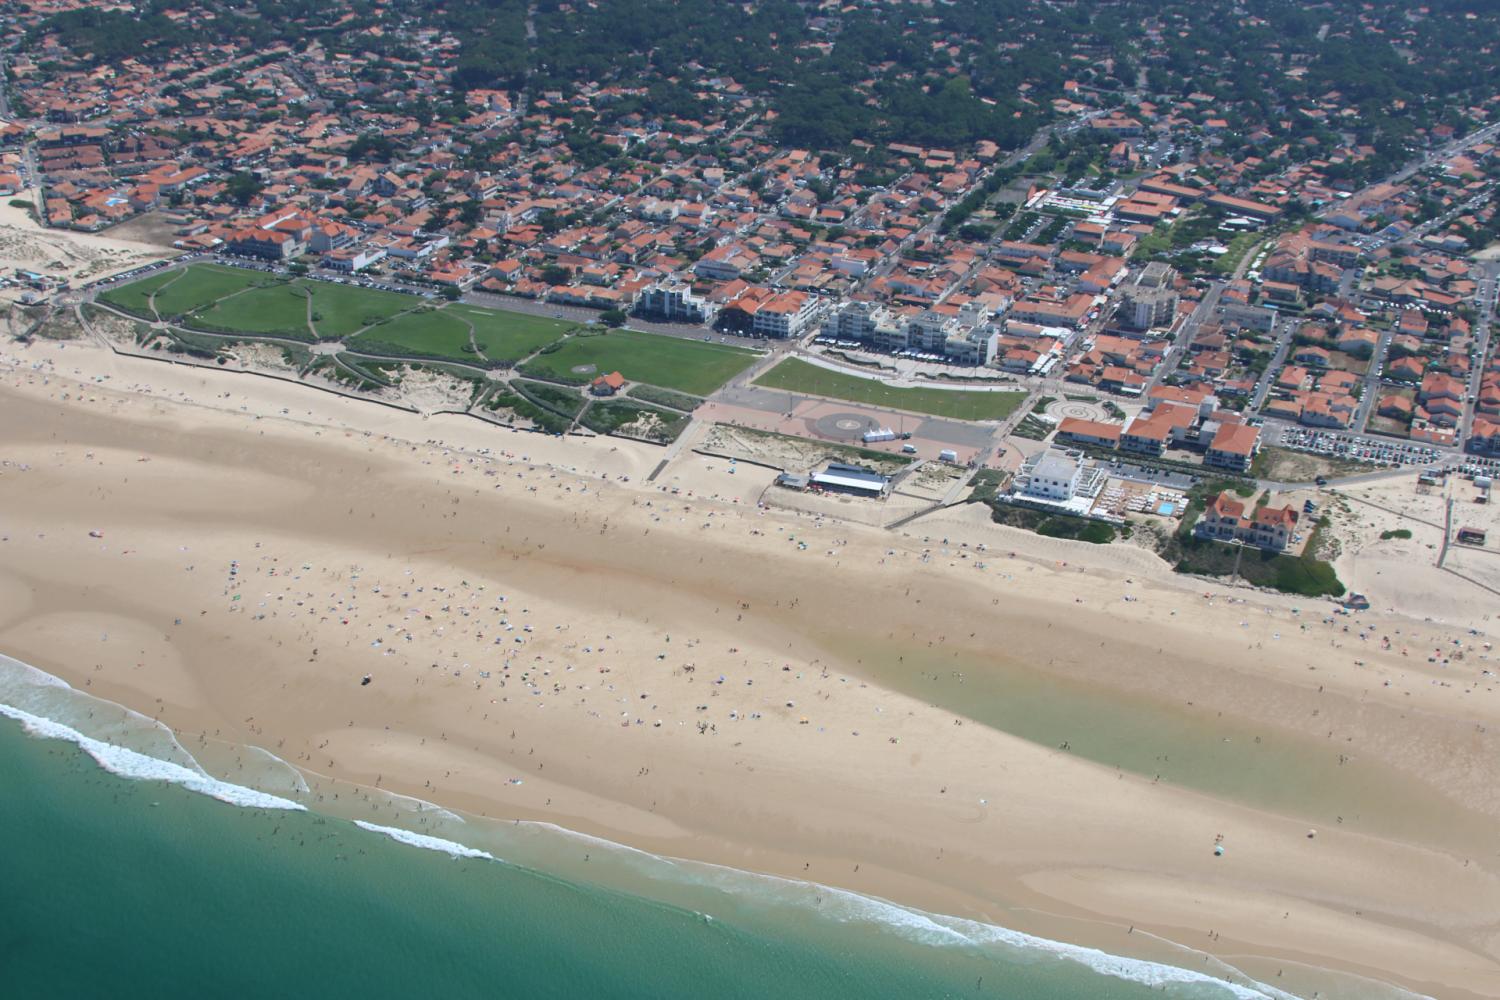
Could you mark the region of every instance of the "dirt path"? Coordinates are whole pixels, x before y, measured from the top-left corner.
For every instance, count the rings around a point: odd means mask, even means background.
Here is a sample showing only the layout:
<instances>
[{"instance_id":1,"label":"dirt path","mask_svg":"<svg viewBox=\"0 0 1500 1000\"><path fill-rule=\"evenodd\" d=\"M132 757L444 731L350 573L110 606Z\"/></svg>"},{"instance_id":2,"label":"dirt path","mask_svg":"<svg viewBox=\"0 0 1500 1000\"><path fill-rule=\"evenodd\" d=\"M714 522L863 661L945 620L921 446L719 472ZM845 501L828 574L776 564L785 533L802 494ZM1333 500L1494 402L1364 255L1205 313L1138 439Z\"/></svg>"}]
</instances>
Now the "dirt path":
<instances>
[{"instance_id":1,"label":"dirt path","mask_svg":"<svg viewBox=\"0 0 1500 1000\"><path fill-rule=\"evenodd\" d=\"M177 269L171 279L151 292L148 296L147 305L156 322L161 323L165 321L156 308L156 297L160 292L176 283L186 273L186 269Z\"/></svg>"},{"instance_id":2,"label":"dirt path","mask_svg":"<svg viewBox=\"0 0 1500 1000\"><path fill-rule=\"evenodd\" d=\"M306 326L314 342L318 342L320 338L314 322L314 315L312 299L312 294L307 288L302 287L305 300L306 320Z\"/></svg>"}]
</instances>

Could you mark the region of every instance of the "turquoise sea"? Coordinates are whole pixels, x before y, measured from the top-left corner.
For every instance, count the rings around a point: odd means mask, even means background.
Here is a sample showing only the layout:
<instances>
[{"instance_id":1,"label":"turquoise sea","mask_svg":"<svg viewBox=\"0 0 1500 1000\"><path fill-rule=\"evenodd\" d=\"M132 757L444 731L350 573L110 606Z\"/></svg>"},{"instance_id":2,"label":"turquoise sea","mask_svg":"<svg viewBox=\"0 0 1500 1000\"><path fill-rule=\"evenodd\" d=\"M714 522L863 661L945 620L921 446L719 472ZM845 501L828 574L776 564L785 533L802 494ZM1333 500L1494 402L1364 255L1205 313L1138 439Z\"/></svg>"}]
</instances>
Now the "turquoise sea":
<instances>
[{"instance_id":1,"label":"turquoise sea","mask_svg":"<svg viewBox=\"0 0 1500 1000\"><path fill-rule=\"evenodd\" d=\"M852 998L999 997L1032 1000L1287 997L1183 948L1180 967L1109 955L811 884L650 855L541 824L511 824L461 817L428 804L326 782L314 784L271 755L240 746L191 757L163 727L0 656L0 994L15 998L233 996L719 998ZM208 773L232 757L254 774L233 785ZM1359 997L1402 996L1374 984Z\"/></svg>"}]
</instances>

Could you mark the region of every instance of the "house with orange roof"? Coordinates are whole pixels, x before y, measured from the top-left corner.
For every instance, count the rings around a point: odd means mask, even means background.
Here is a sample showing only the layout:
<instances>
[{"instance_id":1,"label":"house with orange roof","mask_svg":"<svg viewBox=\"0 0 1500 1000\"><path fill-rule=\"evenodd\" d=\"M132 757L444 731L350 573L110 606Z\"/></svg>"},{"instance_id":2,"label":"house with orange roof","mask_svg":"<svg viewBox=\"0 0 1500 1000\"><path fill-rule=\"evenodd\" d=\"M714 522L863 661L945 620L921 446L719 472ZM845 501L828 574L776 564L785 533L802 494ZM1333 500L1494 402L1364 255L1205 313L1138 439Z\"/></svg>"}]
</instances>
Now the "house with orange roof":
<instances>
[{"instance_id":1,"label":"house with orange roof","mask_svg":"<svg viewBox=\"0 0 1500 1000\"><path fill-rule=\"evenodd\" d=\"M591 383L590 392L596 396L611 396L617 393L625 384L625 380L619 371L614 371L595 378Z\"/></svg>"},{"instance_id":2,"label":"house with orange roof","mask_svg":"<svg viewBox=\"0 0 1500 1000\"><path fill-rule=\"evenodd\" d=\"M1485 454L1500 454L1500 422L1481 415L1475 415L1466 444L1469 450Z\"/></svg>"},{"instance_id":3,"label":"house with orange roof","mask_svg":"<svg viewBox=\"0 0 1500 1000\"><path fill-rule=\"evenodd\" d=\"M1063 419L1058 427L1057 439L1061 442L1067 442L1111 449L1119 446L1124 428L1123 424L1069 417Z\"/></svg>"},{"instance_id":4,"label":"house with orange roof","mask_svg":"<svg viewBox=\"0 0 1500 1000\"><path fill-rule=\"evenodd\" d=\"M1159 458L1167 448L1182 441L1198 421L1199 414L1196 408L1162 402L1148 413L1137 416L1122 433L1120 441L1121 450Z\"/></svg>"},{"instance_id":5,"label":"house with orange roof","mask_svg":"<svg viewBox=\"0 0 1500 1000\"><path fill-rule=\"evenodd\" d=\"M225 241L226 248L230 253L272 260L289 260L301 255L307 248L295 233L277 229L268 229L256 227L246 227L233 232Z\"/></svg>"},{"instance_id":6,"label":"house with orange roof","mask_svg":"<svg viewBox=\"0 0 1500 1000\"><path fill-rule=\"evenodd\" d=\"M1205 452L1204 465L1239 472L1247 472L1260 445L1260 429L1253 425L1241 423L1224 423L1219 426Z\"/></svg>"},{"instance_id":7,"label":"house with orange roof","mask_svg":"<svg viewBox=\"0 0 1500 1000\"><path fill-rule=\"evenodd\" d=\"M1380 416L1405 422L1409 422L1413 418L1414 406L1411 400L1398 393L1390 393L1381 397L1378 403L1376 412Z\"/></svg>"},{"instance_id":8,"label":"house with orange roof","mask_svg":"<svg viewBox=\"0 0 1500 1000\"><path fill-rule=\"evenodd\" d=\"M1226 542L1237 542L1274 551L1284 551L1293 540L1300 513L1292 506L1279 507L1263 506L1247 514L1247 504L1226 490L1212 499L1194 528L1195 533L1201 537Z\"/></svg>"}]
</instances>

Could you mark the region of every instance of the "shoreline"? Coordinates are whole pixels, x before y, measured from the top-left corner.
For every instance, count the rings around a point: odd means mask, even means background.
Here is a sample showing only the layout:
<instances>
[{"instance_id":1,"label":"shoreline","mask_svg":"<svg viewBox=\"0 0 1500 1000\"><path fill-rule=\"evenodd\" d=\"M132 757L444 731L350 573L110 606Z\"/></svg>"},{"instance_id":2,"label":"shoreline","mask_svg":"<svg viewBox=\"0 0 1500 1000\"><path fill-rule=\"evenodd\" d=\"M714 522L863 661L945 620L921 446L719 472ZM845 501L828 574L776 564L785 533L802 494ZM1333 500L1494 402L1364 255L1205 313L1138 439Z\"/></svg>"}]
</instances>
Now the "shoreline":
<instances>
[{"instance_id":1,"label":"shoreline","mask_svg":"<svg viewBox=\"0 0 1500 1000\"><path fill-rule=\"evenodd\" d=\"M1291 846L1262 847L1262 840L1300 837L1307 823L1121 772L980 726L955 727L952 715L918 698L876 684L858 662L837 662L828 651L846 640L848 628L818 635L818 624L849 623L859 608L880 608L882 625L919 625L954 637L949 658L967 661L986 646L961 650L961 626L980 625L988 600L974 601L975 586L1017 605L1067 616L1077 638L1018 636L1013 643L1029 654L1049 645L1082 671L1084 635L1116 634L1121 642L1122 680L1169 686L1204 672L1192 656L1209 638L1192 639L1179 662L1150 663L1153 634L1186 632L1172 605L1190 608L1191 592L1155 576L1139 580L1140 602L1096 611L1105 589L1117 590L1133 569L1074 574L1045 565L1047 548L1015 560L1010 575L1035 574L1022 593L1001 587L989 570L983 576L932 546L922 560L922 544L908 537L782 513L707 500L702 487L744 490L744 475L732 480L698 456L678 457L656 486L680 483L693 492L676 497L642 483L643 454L624 442L552 442L531 434L517 439L491 426L463 434L449 421L408 417L369 421L353 400L331 400L320 406L345 425L294 424L274 411L285 399L239 399L225 373L203 371L176 382L176 392L209 390L218 406L197 402L191 420L159 394L120 396L103 384L83 381L80 398L71 398L81 384L55 371L52 386L26 370L8 372L0 406L12 420L10 434L0 434L0 457L24 453L32 467L26 474L0 474L0 496L16 502L6 508L7 556L19 555L0 575L0 594L27 594L0 623L0 647L123 705L156 709L182 735L233 728L235 735L263 734L296 743L310 760L321 742L338 743L323 760L345 759L330 773L387 787L470 811L531 810L573 829L582 818L627 844L689 845L724 858L731 867L791 876L803 861L820 882L864 893L879 871L894 891L878 894L897 901L970 897L960 910L978 914L1002 902L1008 909L1035 903L1073 911L1071 918L1128 917L1128 906L1147 914L1137 928L1189 931L1196 909L1183 901L1226 878L1207 850L1217 826L1232 826L1230 858L1254 855L1251 875L1237 875L1215 951L1298 955L1268 917L1242 901L1246 878L1265 880L1268 899L1293 902L1307 918L1292 940L1327 939L1330 948L1367 961L1345 960L1339 964L1373 979L1391 978L1379 965L1393 946L1459 940L1414 907L1430 877L1456 886L1452 899L1466 938L1476 934L1490 885L1461 887L1460 844L1448 843L1436 854L1428 846L1357 834L1320 833L1320 842L1338 839L1350 859L1334 859L1335 875L1296 857ZM458 589L464 576L512 592L536 614L539 636L519 646L538 645L547 676L534 687L515 680L529 662L513 655L506 707L525 689L525 700L542 698L546 709L494 708L529 737L567 745L545 747L546 762L560 778L527 772L526 789L514 796L492 787L494 775L529 767L528 759L472 717L493 695L473 697L476 667L455 678L414 661L391 636L399 628L416 633L409 609L421 600L424 615L435 612L428 595L403 601L383 601L368 588L399 586L407 569L424 581L437 580L450 606L461 596L475 606L445 618L455 634L481 618L493 630L499 613L474 591ZM285 619L258 626L252 616L222 603L232 586L221 575L231 551L240 562L245 609L283 584L264 570L309 564L319 595L340 593L338 605L362 635L380 638L383 650L363 656L338 647L339 678L323 678L305 663L267 663L271 649L303 648L314 633L320 650L347 626L289 624ZM628 719L624 730L599 718L602 688L556 690L568 666L582 665L585 654L558 641L544 642L547 630L565 624L582 636L576 647L607 641L615 675L649 696L638 727ZM1404 686L1400 708L1415 707L1424 717L1420 759L1398 762L1409 773L1422 773L1429 755L1455 737L1459 718L1490 718L1492 705L1470 710L1452 689L1421 684L1437 674L1397 662L1380 668ZM1234 661L1233 679L1264 702L1244 712L1252 725L1287 713L1290 702L1310 694L1302 675L1320 642L1287 632L1285 647L1296 647L1295 662L1281 665ZM733 671L759 688L796 693L797 708L777 712L781 695L743 706L764 718L729 722L721 711L712 716L719 731L746 732L744 749L724 747L723 736L697 736L687 724L713 687L709 674ZM1374 735L1387 709L1359 705L1371 680L1351 667L1328 665L1319 677L1353 712L1339 723L1358 733L1360 753L1395 760L1397 752ZM1358 940L1375 937L1370 922L1348 914L1362 892L1348 866L1354 857L1391 866L1401 884L1373 895L1371 911L1390 911L1379 927L1397 936L1373 947ZM1467 944L1446 956L1465 955L1460 971L1451 973L1440 959L1425 967L1448 995L1487 995L1495 982L1495 961ZM519 447L537 455L529 462L495 460L489 476L479 455L377 436L421 426L463 438L470 448ZM1492 822L1496 804L1478 792L1488 772L1467 758L1482 753L1477 745L1439 776L1449 798L1459 794ZM86 632L89 621L139 650L109 654L96 671L59 662L91 648L80 636L58 642L69 631ZM301 704L289 706L269 691L252 690L222 669L194 667L210 659L256 665L268 683L282 682ZM341 721L339 703L354 697L360 663L373 667L382 702ZM1088 802L1079 819L1119 823L1117 837L1079 830L1052 831L1042 817L1068 815L1078 802ZM1131 871L1156 873L1147 880L1160 897L1140 906L1106 887ZM337 483L358 475L363 466L380 489L353 492L348 514L325 511ZM897 579L929 587L935 614L914 606L892 606L885 593ZM33 359L98 366L98 348L74 345L21 352ZM966 833L980 798L998 802L1003 794L1010 803L1028 806L1020 820L978 809L985 836ZM190 603L210 623L178 633L163 621L166 603ZM449 661L472 662L495 646L470 641L449 651L447 633L440 639L424 633L421 645L450 652ZM1242 613L1221 601L1195 609L1207 619L1195 632L1222 629ZM815 725L827 734L870 729L857 750L844 735L836 750L815 749ZM1273 624L1255 630L1294 629L1283 602L1253 597ZM1097 863L1107 842L1126 868L1108 872L1062 861L1069 856ZM820 659L829 677L806 677L802 688L775 668L781 661L796 662L808 676ZM189 558L220 573L209 587L187 577L180 563ZM684 666L683 656L702 661L703 676L668 674L655 663ZM854 858L863 858L859 879L822 878ZM663 773L643 791L628 790L634 768ZM1170 818L1171 832L1155 831L1136 800ZM815 582L833 579L858 594L853 598L819 593ZM655 716L663 720L664 747L642 747ZM387 674L410 683L411 696L387 695ZM940 844L949 853L942 863L920 856L922 843ZM722 566L698 569L691 559L709 546ZM88 539L85 525L109 513L102 541ZM751 616L755 634L747 641L728 613ZM131 578L151 579L160 589L150 596L133 592ZM9 489L28 480L47 483L36 497ZM765 573L785 575L782 597L761 581ZM24 529L45 523L52 540L22 538ZM647 554L659 552L678 561L670 566L646 566ZM1283 895L1305 880L1326 902L1316 903L1304 892ZM891 639L890 650L921 651L921 641ZM191 545L192 557L173 554L174 531ZM527 718L550 711L560 719L539 728ZM788 534L807 539L809 550L800 553L786 544ZM119 572L119 544L131 549L129 571ZM743 797L713 789L724 782L740 782ZM59 438L27 433L43 419ZM802 727L796 718L815 705L818 721ZM1083 608L1064 600L1069 592L1088 595ZM590 479L571 478L580 466L593 467ZM935 789L946 774L956 775L953 788ZM1243 941L1228 940L1237 923L1244 925ZM626 746L630 767L613 766ZM644 616L646 621L624 621L628 609ZM1401 925L1424 928L1415 940ZM630 653L614 662L616 642ZM691 655L682 653L682 637L693 643ZM685 747L703 759L684 762ZM51 662L36 661L42 650L51 650ZM907 532L934 530L920 521ZM756 725L773 733L748 736ZM1425 633L1435 626L1406 622ZM561 795L560 808L542 802ZM595 672L593 683L611 683ZM653 801L670 799L658 812ZM958 886L983 888L966 894Z\"/></svg>"},{"instance_id":2,"label":"shoreline","mask_svg":"<svg viewBox=\"0 0 1500 1000\"><path fill-rule=\"evenodd\" d=\"M820 897L828 892L854 906L872 922L897 929L913 918L974 947L999 942L1021 950L1056 955L1100 974L1138 983L1210 983L1239 988L1256 997L1285 996L1269 984L1259 983L1203 953L1166 939L1152 939L1161 955L1125 955L1086 944L1038 936L1009 927L958 916L928 912L892 900L806 880L746 870L708 860L670 857L543 820L524 820L528 833L539 831L565 842L580 842L605 852L644 858L661 870L648 878L665 891L638 895L683 908L666 889L671 880L666 871L686 866L709 873L710 882L725 879L742 884L740 892L762 883ZM18 723L30 738L70 742L93 758L100 768L126 780L164 781L234 806L259 810L310 811L301 798L314 796L323 776L303 774L314 782L292 800L212 774L199 764L193 771L209 775L209 781L199 781L183 766L123 748L130 741L103 742L61 723L0 701L0 716ZM480 859L540 868L532 859L518 861L508 852L502 857L469 845L510 827L512 821L457 814L425 800L409 798L366 786L353 786L359 791L416 805L406 817L380 823L354 817L350 811L314 812L411 847L441 852L453 858ZM585 877L585 870L575 865L570 869L542 868L567 879ZM442 836L412 828L427 825L429 819L445 824ZM20 661L14 661L48 679L38 685L53 691L53 676ZM1187 958L1215 963L1207 972L1190 968ZM637 895L607 880L593 883ZM273 755L267 755L290 771L301 773ZM130 713L125 707L102 701L97 707L111 706ZM1065 920L1057 914L1045 914L1054 922ZM1152 938L1143 931L1141 942Z\"/></svg>"}]
</instances>

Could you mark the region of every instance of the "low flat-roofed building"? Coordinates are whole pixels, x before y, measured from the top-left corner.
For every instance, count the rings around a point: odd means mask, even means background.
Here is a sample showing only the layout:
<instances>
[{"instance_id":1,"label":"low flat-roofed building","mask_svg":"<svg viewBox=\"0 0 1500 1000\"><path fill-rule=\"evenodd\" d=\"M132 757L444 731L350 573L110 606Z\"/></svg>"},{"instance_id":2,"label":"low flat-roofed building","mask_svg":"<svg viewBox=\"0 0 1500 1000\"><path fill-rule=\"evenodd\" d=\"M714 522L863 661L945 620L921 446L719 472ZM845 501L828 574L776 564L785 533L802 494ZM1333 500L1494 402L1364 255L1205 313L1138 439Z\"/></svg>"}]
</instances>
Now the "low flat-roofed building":
<instances>
[{"instance_id":1,"label":"low flat-roofed building","mask_svg":"<svg viewBox=\"0 0 1500 1000\"><path fill-rule=\"evenodd\" d=\"M813 474L810 479L812 485L828 491L870 497L880 496L884 493L890 482L889 478L864 467L831 461L823 471Z\"/></svg>"}]
</instances>

